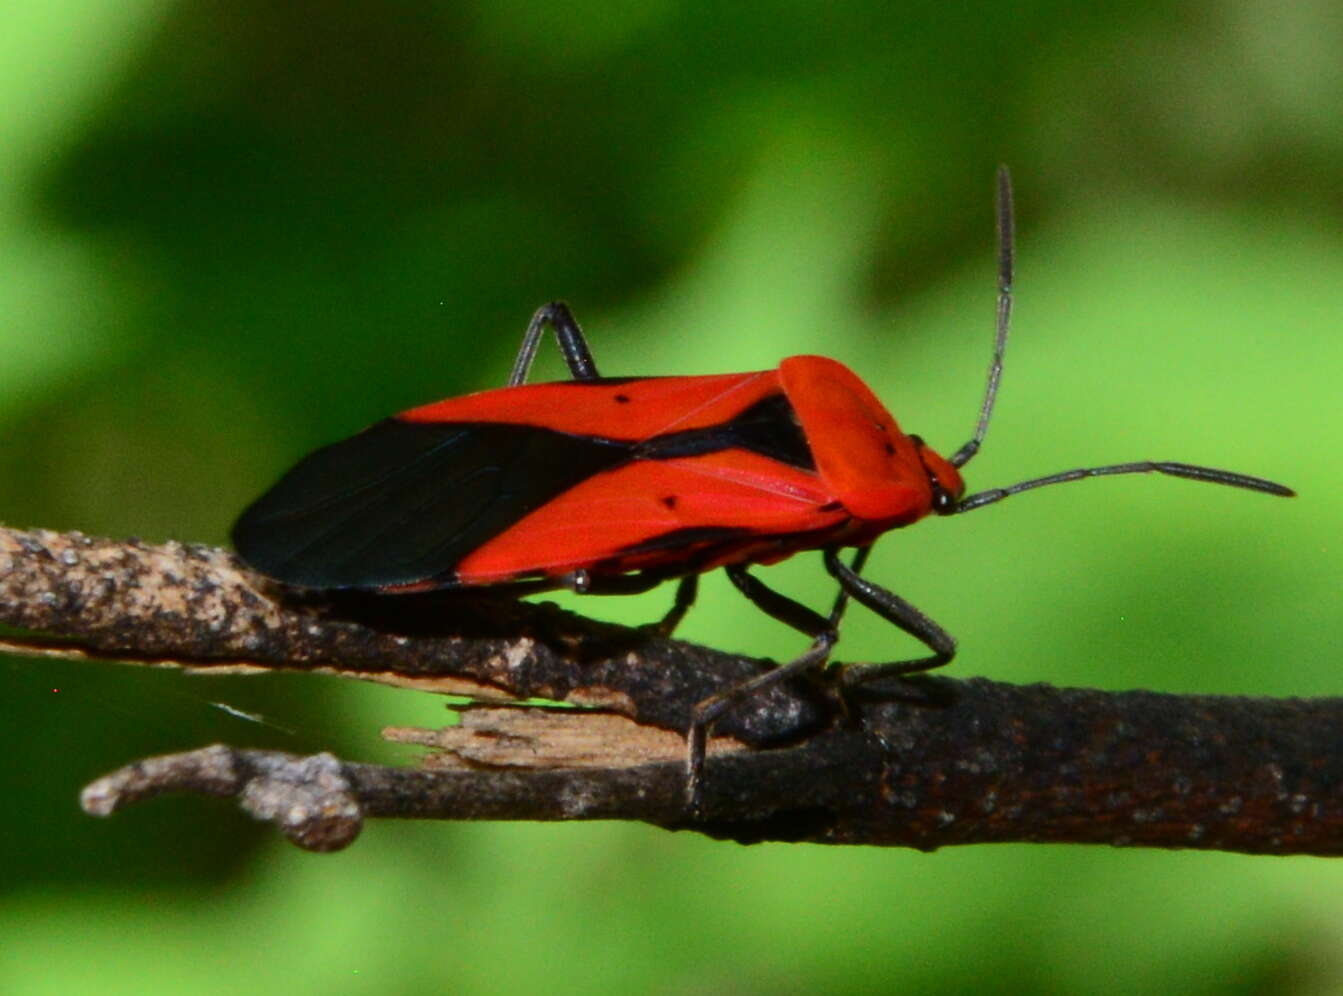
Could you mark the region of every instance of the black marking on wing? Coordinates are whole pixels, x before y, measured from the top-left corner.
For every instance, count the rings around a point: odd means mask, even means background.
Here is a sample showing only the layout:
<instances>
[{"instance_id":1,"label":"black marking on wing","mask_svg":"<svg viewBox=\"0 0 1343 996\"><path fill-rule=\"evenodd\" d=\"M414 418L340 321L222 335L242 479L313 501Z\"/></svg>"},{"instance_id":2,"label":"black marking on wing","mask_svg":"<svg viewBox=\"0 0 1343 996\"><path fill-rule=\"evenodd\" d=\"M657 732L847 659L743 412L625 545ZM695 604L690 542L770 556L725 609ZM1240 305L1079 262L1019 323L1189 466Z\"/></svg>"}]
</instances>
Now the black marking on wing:
<instances>
[{"instance_id":1,"label":"black marking on wing","mask_svg":"<svg viewBox=\"0 0 1343 996\"><path fill-rule=\"evenodd\" d=\"M738 540L756 535L752 529L740 527L696 526L670 530L626 546L617 551L617 558L630 555L655 552L665 550L686 548L711 543L715 544Z\"/></svg>"},{"instance_id":2,"label":"black marking on wing","mask_svg":"<svg viewBox=\"0 0 1343 996\"><path fill-rule=\"evenodd\" d=\"M722 424L660 435L634 447L634 457L644 459L661 460L700 455L735 448L745 449L797 468L814 471L816 467L813 455L791 405L785 395L777 394L765 398L746 409L730 420Z\"/></svg>"},{"instance_id":3,"label":"black marking on wing","mask_svg":"<svg viewBox=\"0 0 1343 996\"><path fill-rule=\"evenodd\" d=\"M309 454L241 515L232 532L233 543L243 560L264 574L289 584L321 588L372 588L448 578L459 560L545 503L594 474L630 459L631 444L577 436L525 425L466 423L414 423L392 418L378 423L362 433Z\"/></svg>"}]
</instances>

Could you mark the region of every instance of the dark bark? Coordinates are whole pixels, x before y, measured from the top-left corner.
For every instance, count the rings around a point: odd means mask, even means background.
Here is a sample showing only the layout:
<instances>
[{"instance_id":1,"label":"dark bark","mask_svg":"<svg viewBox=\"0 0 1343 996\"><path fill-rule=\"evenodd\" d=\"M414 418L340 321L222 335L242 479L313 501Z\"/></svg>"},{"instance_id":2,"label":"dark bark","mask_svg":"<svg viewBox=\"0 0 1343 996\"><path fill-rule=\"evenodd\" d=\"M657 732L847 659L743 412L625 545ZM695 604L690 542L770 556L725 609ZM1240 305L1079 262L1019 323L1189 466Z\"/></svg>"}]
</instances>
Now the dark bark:
<instances>
[{"instance_id":1,"label":"dark bark","mask_svg":"<svg viewBox=\"0 0 1343 996\"><path fill-rule=\"evenodd\" d=\"M532 710L486 709L468 713L465 727L441 732L393 731L397 738L435 745L423 769L402 769L223 747L139 762L88 786L83 805L99 815L167 790L233 796L253 815L276 822L296 843L319 851L348 845L366 817L450 819L633 819L745 841L784 840L933 847L990 841L1046 841L1336 855L1343 845L1343 699L1287 700L1065 689L927 677L867 691L840 710L822 683L796 682L749 701L720 724L699 813L685 809L683 748L678 737L694 702L769 665L582 619L554 608L501 600L419 596L329 600L295 597L250 575L226 552L206 548L115 543L68 534L0 530L0 620L25 631L5 638L0 649L224 669L316 669L414 687L496 698L543 696L604 709L556 716Z\"/></svg>"}]
</instances>

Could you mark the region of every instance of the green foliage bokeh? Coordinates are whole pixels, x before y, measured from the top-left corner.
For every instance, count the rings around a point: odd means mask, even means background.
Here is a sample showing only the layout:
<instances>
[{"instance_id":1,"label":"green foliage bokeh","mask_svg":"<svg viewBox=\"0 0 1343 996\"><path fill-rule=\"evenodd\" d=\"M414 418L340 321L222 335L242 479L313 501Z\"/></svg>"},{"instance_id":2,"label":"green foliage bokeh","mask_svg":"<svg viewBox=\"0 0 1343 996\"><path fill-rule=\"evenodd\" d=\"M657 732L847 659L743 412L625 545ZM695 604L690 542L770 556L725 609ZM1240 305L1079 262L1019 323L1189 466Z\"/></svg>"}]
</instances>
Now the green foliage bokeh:
<instances>
[{"instance_id":1,"label":"green foliage bokeh","mask_svg":"<svg viewBox=\"0 0 1343 996\"><path fill-rule=\"evenodd\" d=\"M993 303L992 174L1008 161L1018 182L1019 305L1001 405L970 487L995 486L1074 465L1146 458L1184 459L1282 479L1301 491L1294 503L1184 482L1130 478L1063 487L884 539L868 572L926 609L961 639L955 671L1018 681L1273 695L1337 695L1343 472L1336 454L1343 303L1342 23L1329 3L933 4L495 2L295 5L194 0L79 0L6 12L0 59L0 514L10 524L222 543L235 513L303 451L412 404L501 382L531 309L553 297L570 300L606 374L688 373L766 368L788 353L826 352L860 370L904 426L949 453L971 430L988 357ZM79 785L129 758L221 741L408 761L375 738L380 725L441 722L437 698L308 678L207 679L99 665L4 659L0 983L3 992L353 992L724 991L1321 992L1343 988L1343 872L1318 859L998 846L925 854L800 846L740 847L628 825L373 825L342 855L307 856L217 802L168 799L98 822L76 809ZM800 643L712 580L683 634L728 649L787 657ZM846 623L841 657L865 660L908 652L898 633L855 610ZM768 571L780 588L819 604L829 589L813 556ZM670 594L582 602L591 615L634 622L657 616Z\"/></svg>"}]
</instances>

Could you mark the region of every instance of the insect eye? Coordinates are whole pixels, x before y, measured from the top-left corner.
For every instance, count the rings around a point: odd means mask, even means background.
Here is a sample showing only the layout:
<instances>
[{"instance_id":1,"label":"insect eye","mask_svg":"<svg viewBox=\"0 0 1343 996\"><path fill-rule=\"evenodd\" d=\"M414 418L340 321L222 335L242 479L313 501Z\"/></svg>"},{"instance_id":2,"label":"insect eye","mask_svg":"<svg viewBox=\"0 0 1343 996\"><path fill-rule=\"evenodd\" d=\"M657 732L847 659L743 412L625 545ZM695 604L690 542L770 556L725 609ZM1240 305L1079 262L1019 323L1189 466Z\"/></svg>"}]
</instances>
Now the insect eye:
<instances>
[{"instance_id":1,"label":"insect eye","mask_svg":"<svg viewBox=\"0 0 1343 996\"><path fill-rule=\"evenodd\" d=\"M944 514L954 511L956 503L955 497L934 478L933 483L933 493L932 508L935 513Z\"/></svg>"}]
</instances>

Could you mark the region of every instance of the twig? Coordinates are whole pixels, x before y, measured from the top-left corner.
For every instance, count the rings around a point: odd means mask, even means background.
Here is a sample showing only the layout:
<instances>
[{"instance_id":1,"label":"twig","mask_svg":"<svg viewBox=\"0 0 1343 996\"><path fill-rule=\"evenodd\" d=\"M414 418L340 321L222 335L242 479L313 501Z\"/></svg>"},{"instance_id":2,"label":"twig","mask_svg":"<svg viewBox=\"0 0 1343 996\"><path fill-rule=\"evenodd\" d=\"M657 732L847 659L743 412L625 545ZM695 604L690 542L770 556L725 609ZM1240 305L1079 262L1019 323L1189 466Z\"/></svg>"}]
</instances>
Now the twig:
<instances>
[{"instance_id":1,"label":"twig","mask_svg":"<svg viewBox=\"0 0 1343 996\"><path fill-rule=\"evenodd\" d=\"M115 660L223 674L284 669L336 674L405 687L503 701L537 697L605 709L663 729L684 730L687 705L758 672L768 664L581 618L550 605L436 594L308 599L258 577L225 551L197 545L119 542L45 530L19 531L0 527L0 622L23 630L0 638L0 652ZM795 735L819 723L825 709L793 687L757 699L720 724L720 730L757 744Z\"/></svg>"},{"instance_id":2,"label":"twig","mask_svg":"<svg viewBox=\"0 0 1343 996\"><path fill-rule=\"evenodd\" d=\"M993 841L1053 841L1329 855L1343 851L1343 702L1125 693L928 678L869 692L842 713L821 688L795 682L749 702L725 719L707 770L704 809L693 817L685 811L682 733L692 703L769 665L586 620L541 604L401 596L341 603L296 598L249 575L226 552L200 547L115 543L69 534L0 530L0 620L21 628L0 649L231 671L285 668L322 671L485 698L543 696L604 709L554 714L492 707L469 711L462 729L389 732L435 751L419 770L222 747L142 761L99 780L84 791L84 808L99 815L162 792L183 791L236 797L250 814L273 821L300 846L327 851L349 844L366 818L389 816L444 819L633 819L745 841L768 839L922 847Z\"/></svg>"}]
</instances>

